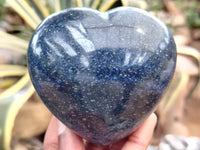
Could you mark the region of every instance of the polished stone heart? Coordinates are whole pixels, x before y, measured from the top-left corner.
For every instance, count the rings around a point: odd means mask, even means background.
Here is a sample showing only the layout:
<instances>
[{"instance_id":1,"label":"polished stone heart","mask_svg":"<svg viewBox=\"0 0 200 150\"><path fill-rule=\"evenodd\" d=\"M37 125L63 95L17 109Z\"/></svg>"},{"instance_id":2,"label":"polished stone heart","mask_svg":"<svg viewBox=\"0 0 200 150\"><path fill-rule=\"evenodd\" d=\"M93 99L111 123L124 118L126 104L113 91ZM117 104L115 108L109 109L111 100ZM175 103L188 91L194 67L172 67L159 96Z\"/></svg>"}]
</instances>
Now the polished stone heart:
<instances>
[{"instance_id":1,"label":"polished stone heart","mask_svg":"<svg viewBox=\"0 0 200 150\"><path fill-rule=\"evenodd\" d=\"M75 8L65 10L50 16L41 23L34 33L29 46L28 55L28 67L33 84L37 92L50 111L66 125L82 137L94 143L101 145L106 145L121 139L127 136L135 130L149 115L154 109L170 81L173 75L176 61L176 47L173 39L166 26L156 18L145 11L139 9L128 7L122 7L105 12L101 12L87 8Z\"/></svg>"}]
</instances>

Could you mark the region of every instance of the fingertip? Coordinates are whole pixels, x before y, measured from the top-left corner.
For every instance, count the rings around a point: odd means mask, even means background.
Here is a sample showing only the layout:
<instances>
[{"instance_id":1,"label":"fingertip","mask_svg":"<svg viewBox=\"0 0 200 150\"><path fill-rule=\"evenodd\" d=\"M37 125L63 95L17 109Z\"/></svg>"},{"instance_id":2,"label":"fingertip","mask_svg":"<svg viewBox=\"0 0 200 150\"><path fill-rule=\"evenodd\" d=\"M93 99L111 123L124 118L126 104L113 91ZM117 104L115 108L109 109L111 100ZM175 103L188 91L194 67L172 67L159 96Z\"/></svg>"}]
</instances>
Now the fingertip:
<instances>
[{"instance_id":1,"label":"fingertip","mask_svg":"<svg viewBox=\"0 0 200 150\"><path fill-rule=\"evenodd\" d=\"M65 130L67 130L66 126L60 121L58 121L58 136L65 132Z\"/></svg>"},{"instance_id":2,"label":"fingertip","mask_svg":"<svg viewBox=\"0 0 200 150\"><path fill-rule=\"evenodd\" d=\"M50 122L47 130L45 134L44 142L43 146L44 150L57 150L58 148L58 134L57 136L58 128L58 121L56 117L52 116L52 118Z\"/></svg>"},{"instance_id":3,"label":"fingertip","mask_svg":"<svg viewBox=\"0 0 200 150\"><path fill-rule=\"evenodd\" d=\"M157 115L154 113L153 113L150 115L151 119L152 119L156 121L157 121Z\"/></svg>"},{"instance_id":4,"label":"fingertip","mask_svg":"<svg viewBox=\"0 0 200 150\"><path fill-rule=\"evenodd\" d=\"M155 127L157 123L157 119L158 119L156 114L154 113L152 113L149 117L148 119L151 120L151 121L154 125Z\"/></svg>"},{"instance_id":5,"label":"fingertip","mask_svg":"<svg viewBox=\"0 0 200 150\"><path fill-rule=\"evenodd\" d=\"M148 146L153 135L154 129L156 125L157 121L157 115L156 117L155 113L152 113L138 129L130 135L127 141L123 147L122 150L130 150L134 149L141 150L146 150L146 149Z\"/></svg>"},{"instance_id":6,"label":"fingertip","mask_svg":"<svg viewBox=\"0 0 200 150\"><path fill-rule=\"evenodd\" d=\"M84 146L83 139L79 136L76 134L71 130L63 124L60 121L59 126L60 126L59 129L60 127L59 136L59 142L60 150L67 150L65 149L69 150L67 149L72 150L84 150Z\"/></svg>"}]
</instances>

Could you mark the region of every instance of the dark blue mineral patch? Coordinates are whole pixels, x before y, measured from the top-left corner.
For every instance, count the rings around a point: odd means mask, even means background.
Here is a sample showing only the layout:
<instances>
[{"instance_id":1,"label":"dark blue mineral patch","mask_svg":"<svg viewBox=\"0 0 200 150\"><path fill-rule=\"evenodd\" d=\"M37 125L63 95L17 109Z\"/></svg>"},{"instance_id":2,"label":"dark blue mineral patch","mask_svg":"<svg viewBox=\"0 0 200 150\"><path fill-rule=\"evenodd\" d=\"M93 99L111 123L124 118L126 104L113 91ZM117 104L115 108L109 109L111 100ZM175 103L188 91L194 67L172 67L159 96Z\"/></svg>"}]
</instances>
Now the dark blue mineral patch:
<instances>
[{"instance_id":1,"label":"dark blue mineral patch","mask_svg":"<svg viewBox=\"0 0 200 150\"><path fill-rule=\"evenodd\" d=\"M66 125L82 137L94 143L101 145L106 145L121 139L127 136L135 130L148 116L154 109L170 81L174 72L176 60L176 47L172 36L165 25L155 17L144 11L139 9L128 7L122 7L105 12L101 12L87 8L76 8L64 10L49 17L42 22L36 30L30 42L28 53L28 66L30 75L34 86L37 92L43 101L52 113Z\"/></svg>"}]
</instances>

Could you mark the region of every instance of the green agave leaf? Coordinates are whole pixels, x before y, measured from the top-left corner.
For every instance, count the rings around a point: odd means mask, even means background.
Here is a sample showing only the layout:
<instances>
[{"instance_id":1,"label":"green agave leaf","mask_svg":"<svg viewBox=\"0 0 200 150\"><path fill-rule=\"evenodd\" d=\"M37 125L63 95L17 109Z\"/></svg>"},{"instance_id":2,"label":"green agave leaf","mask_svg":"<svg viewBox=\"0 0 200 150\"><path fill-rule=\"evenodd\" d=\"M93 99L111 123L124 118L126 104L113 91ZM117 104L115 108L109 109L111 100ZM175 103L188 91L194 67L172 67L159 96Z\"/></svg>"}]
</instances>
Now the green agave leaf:
<instances>
[{"instance_id":1,"label":"green agave leaf","mask_svg":"<svg viewBox=\"0 0 200 150\"><path fill-rule=\"evenodd\" d=\"M43 1L35 0L29 0L30 5L31 5L36 12L38 16L39 16L41 20L45 19L48 15L49 17L49 11L45 4L46 3L41 2Z\"/></svg>"},{"instance_id":2,"label":"green agave leaf","mask_svg":"<svg viewBox=\"0 0 200 150\"><path fill-rule=\"evenodd\" d=\"M0 99L3 98L10 97L14 95L14 94L20 90L29 82L30 82L30 80L28 72L26 72L26 74L16 83L12 86L1 93L0 94Z\"/></svg>"},{"instance_id":3,"label":"green agave leaf","mask_svg":"<svg viewBox=\"0 0 200 150\"><path fill-rule=\"evenodd\" d=\"M50 5L53 10L52 14L53 12L57 12L61 10L73 7L77 6L76 5L77 0L46 0L46 2Z\"/></svg>"},{"instance_id":4,"label":"green agave leaf","mask_svg":"<svg viewBox=\"0 0 200 150\"><path fill-rule=\"evenodd\" d=\"M175 73L175 74L174 78L169 87L163 98L165 101L164 108L164 112L170 111L169 110L174 103L175 99L176 101L181 92L186 86L189 81L189 76L187 74L183 73Z\"/></svg>"},{"instance_id":5,"label":"green agave leaf","mask_svg":"<svg viewBox=\"0 0 200 150\"><path fill-rule=\"evenodd\" d=\"M28 45L28 41L26 41L17 37L7 33L0 30L0 41L5 42L7 42L9 44L15 44L15 46L21 47L25 49L27 49Z\"/></svg>"},{"instance_id":6,"label":"green agave leaf","mask_svg":"<svg viewBox=\"0 0 200 150\"><path fill-rule=\"evenodd\" d=\"M83 6L84 7L89 7L89 1L87 0L82 0Z\"/></svg>"},{"instance_id":7,"label":"green agave leaf","mask_svg":"<svg viewBox=\"0 0 200 150\"><path fill-rule=\"evenodd\" d=\"M98 9L98 6L100 6L102 0L91 0L90 5L90 7L94 9Z\"/></svg>"},{"instance_id":8,"label":"green agave leaf","mask_svg":"<svg viewBox=\"0 0 200 150\"><path fill-rule=\"evenodd\" d=\"M20 53L25 54L27 53L28 43L28 42L17 37L10 34L6 33L2 31L0 31L0 48L11 50L16 51Z\"/></svg>"},{"instance_id":9,"label":"green agave leaf","mask_svg":"<svg viewBox=\"0 0 200 150\"><path fill-rule=\"evenodd\" d=\"M33 6L29 6L31 5L25 0L6 0L7 3L19 14L20 14L20 15L30 26L31 27L34 29L38 26L41 21L40 15L38 14L37 14L36 10L34 10Z\"/></svg>"},{"instance_id":10,"label":"green agave leaf","mask_svg":"<svg viewBox=\"0 0 200 150\"><path fill-rule=\"evenodd\" d=\"M77 7L83 7L83 1L81 0L76 0L77 2Z\"/></svg>"},{"instance_id":11,"label":"green agave leaf","mask_svg":"<svg viewBox=\"0 0 200 150\"><path fill-rule=\"evenodd\" d=\"M13 84L17 82L17 78L5 78L2 80L0 80L0 87L1 89L5 89L13 85Z\"/></svg>"},{"instance_id":12,"label":"green agave leaf","mask_svg":"<svg viewBox=\"0 0 200 150\"><path fill-rule=\"evenodd\" d=\"M0 31L0 48L3 49L14 51L24 55L26 55L28 46L28 42L12 35L8 34L4 32Z\"/></svg>"},{"instance_id":13,"label":"green agave leaf","mask_svg":"<svg viewBox=\"0 0 200 150\"><path fill-rule=\"evenodd\" d=\"M191 47L185 46L183 47L178 48L178 52L177 50L178 54L179 54L192 57L192 58L196 60L198 66L199 74L199 75L193 87L190 92L191 93L187 96L187 100L191 97L193 93L196 89L200 83L200 54L199 50L196 49Z\"/></svg>"},{"instance_id":14,"label":"green agave leaf","mask_svg":"<svg viewBox=\"0 0 200 150\"><path fill-rule=\"evenodd\" d=\"M34 92L34 89L30 81L29 81L18 91L14 94L10 96L2 98L0 98L0 137L0 149L3 150L8 150L12 149L10 148L12 135L12 131L14 124L15 119L18 113L18 112L23 105L31 96Z\"/></svg>"},{"instance_id":15,"label":"green agave leaf","mask_svg":"<svg viewBox=\"0 0 200 150\"><path fill-rule=\"evenodd\" d=\"M80 7L89 7L88 1L86 0L77 0L77 6Z\"/></svg>"},{"instance_id":16,"label":"green agave leaf","mask_svg":"<svg viewBox=\"0 0 200 150\"><path fill-rule=\"evenodd\" d=\"M99 10L102 11L106 11L111 8L113 4L117 2L117 0L104 0L100 2L100 5Z\"/></svg>"},{"instance_id":17,"label":"green agave leaf","mask_svg":"<svg viewBox=\"0 0 200 150\"><path fill-rule=\"evenodd\" d=\"M134 0L121 0L124 7L125 6L130 6L137 7L143 9L147 9L147 4L145 0L136 0L138 1Z\"/></svg>"},{"instance_id":18,"label":"green agave leaf","mask_svg":"<svg viewBox=\"0 0 200 150\"><path fill-rule=\"evenodd\" d=\"M15 44L10 44L12 45L2 42L0 39L0 48L4 49L9 50L15 51L25 55L27 53L25 49L15 46L12 46Z\"/></svg>"},{"instance_id":19,"label":"green agave leaf","mask_svg":"<svg viewBox=\"0 0 200 150\"><path fill-rule=\"evenodd\" d=\"M13 76L20 76L24 75L27 71L27 68L23 66L13 65L0 65L0 77L6 77L10 76L8 77Z\"/></svg>"},{"instance_id":20,"label":"green agave leaf","mask_svg":"<svg viewBox=\"0 0 200 150\"><path fill-rule=\"evenodd\" d=\"M47 0L50 5L54 7L51 8L54 8L54 12L57 12L64 9L75 7L77 6L77 0Z\"/></svg>"},{"instance_id":21,"label":"green agave leaf","mask_svg":"<svg viewBox=\"0 0 200 150\"><path fill-rule=\"evenodd\" d=\"M54 7L55 11L56 12L57 12L61 10L62 8L61 9L61 4L59 0L56 0L55 3L55 9Z\"/></svg>"}]
</instances>

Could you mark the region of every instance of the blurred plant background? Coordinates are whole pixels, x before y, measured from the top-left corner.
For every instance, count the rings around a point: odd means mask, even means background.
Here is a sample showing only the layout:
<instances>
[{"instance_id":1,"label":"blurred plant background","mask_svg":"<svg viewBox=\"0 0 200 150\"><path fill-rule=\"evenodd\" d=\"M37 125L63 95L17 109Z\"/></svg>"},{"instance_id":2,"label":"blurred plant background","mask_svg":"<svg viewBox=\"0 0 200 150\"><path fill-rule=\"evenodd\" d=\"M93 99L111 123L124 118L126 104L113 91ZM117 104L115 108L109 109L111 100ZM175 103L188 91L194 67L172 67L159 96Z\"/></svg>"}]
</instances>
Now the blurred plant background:
<instances>
[{"instance_id":1,"label":"blurred plant background","mask_svg":"<svg viewBox=\"0 0 200 150\"><path fill-rule=\"evenodd\" d=\"M45 131L51 117L51 113L46 108L35 93L27 72L26 55L29 41L34 30L41 21L52 13L57 12L63 9L73 7L91 7L103 11L120 6L132 6L141 8L149 11L167 24L175 39L178 51L176 72L173 80L167 91L163 96L163 99L157 108L156 112L158 116L158 122L151 145L157 145L166 134L171 134L183 136L191 136L200 137L200 108L200 88L199 84L200 74L200 0L178 0L174 1L170 0L85 0L0 0L0 149L7 150L11 149L16 150L29 150L27 149L37 150L42 149L42 143Z\"/></svg>"}]
</instances>

